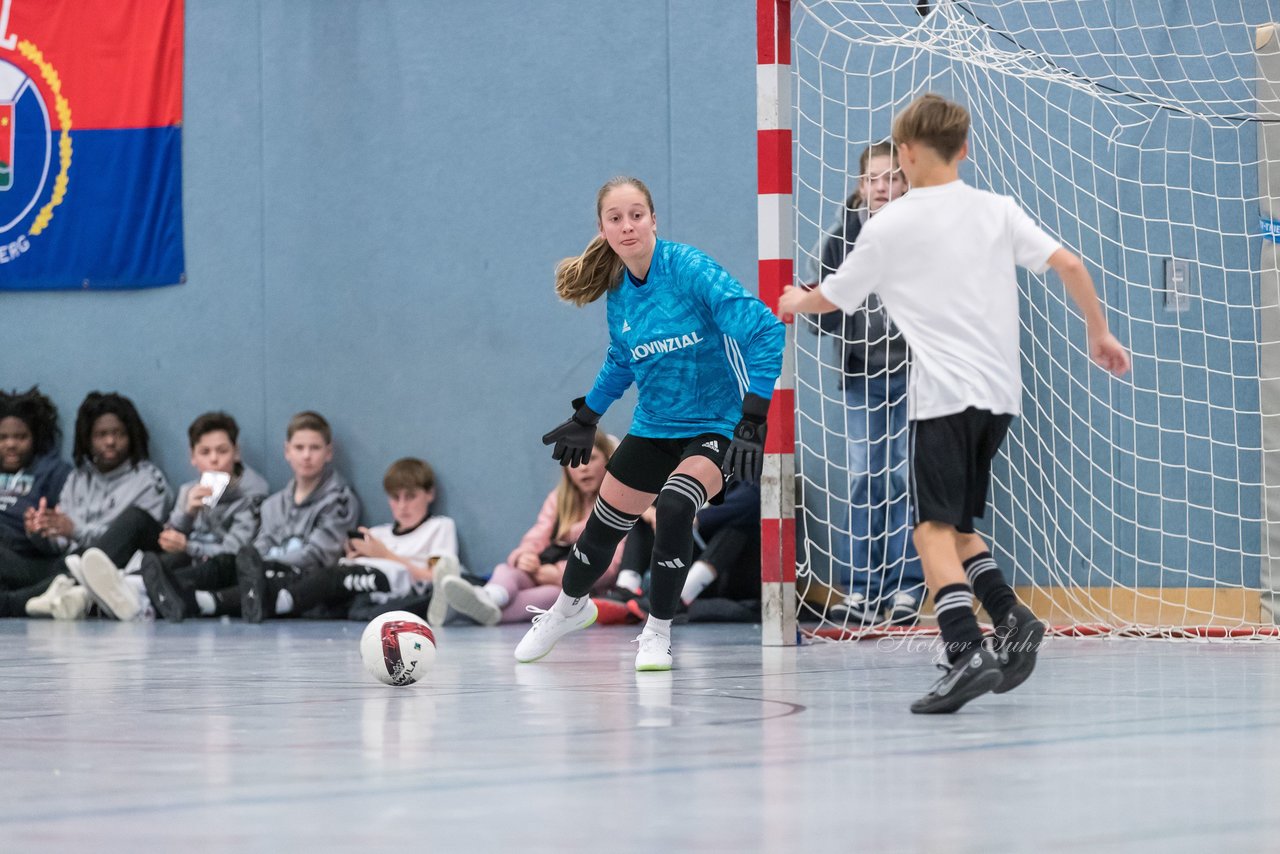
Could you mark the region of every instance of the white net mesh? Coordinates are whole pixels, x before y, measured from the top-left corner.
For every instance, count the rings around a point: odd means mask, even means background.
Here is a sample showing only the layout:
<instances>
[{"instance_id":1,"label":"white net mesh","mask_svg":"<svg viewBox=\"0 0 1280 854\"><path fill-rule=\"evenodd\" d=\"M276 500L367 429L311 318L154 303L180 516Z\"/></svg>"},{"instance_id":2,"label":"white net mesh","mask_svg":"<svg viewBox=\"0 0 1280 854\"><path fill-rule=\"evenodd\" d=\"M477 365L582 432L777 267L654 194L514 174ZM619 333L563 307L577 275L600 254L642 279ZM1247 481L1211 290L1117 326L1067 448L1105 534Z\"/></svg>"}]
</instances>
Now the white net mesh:
<instances>
[{"instance_id":1,"label":"white net mesh","mask_svg":"<svg viewBox=\"0 0 1280 854\"><path fill-rule=\"evenodd\" d=\"M858 186L859 156L868 144L888 137L893 114L927 90L965 103L972 115L971 154L961 173L970 184L1014 197L1043 228L1087 261L1114 332L1133 353L1133 373L1119 380L1090 365L1083 324L1056 277L1020 273L1024 402L993 471L990 507L982 526L998 563L1031 606L1054 624L1175 636L1268 635L1273 595L1268 497L1273 467L1277 323L1275 242L1263 238L1259 223L1280 214L1280 137L1280 65L1260 43L1259 28L1280 15L1272 0L1180 0L940 0L922 17L914 0L794 2L792 8L797 272L806 281L817 281L837 228L860 215L846 204ZM836 631L910 622L922 579L909 544L904 370L894 367L894 330L874 307L824 330L811 318L797 318L797 585L807 626Z\"/></svg>"}]
</instances>

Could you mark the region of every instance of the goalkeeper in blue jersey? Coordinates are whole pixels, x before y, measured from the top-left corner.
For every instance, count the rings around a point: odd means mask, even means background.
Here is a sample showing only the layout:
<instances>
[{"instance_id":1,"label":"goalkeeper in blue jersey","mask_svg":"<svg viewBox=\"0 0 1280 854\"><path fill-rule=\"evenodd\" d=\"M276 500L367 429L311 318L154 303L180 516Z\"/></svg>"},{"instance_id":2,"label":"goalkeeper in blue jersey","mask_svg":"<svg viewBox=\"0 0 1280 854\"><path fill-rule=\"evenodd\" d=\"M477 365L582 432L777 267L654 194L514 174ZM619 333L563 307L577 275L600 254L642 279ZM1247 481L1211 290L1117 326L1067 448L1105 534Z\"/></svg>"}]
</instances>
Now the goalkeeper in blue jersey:
<instances>
[{"instance_id":1,"label":"goalkeeper in blue jersey","mask_svg":"<svg viewBox=\"0 0 1280 854\"><path fill-rule=\"evenodd\" d=\"M567 562L559 598L547 612L540 612L515 651L516 660L527 663L545 656L562 636L593 624L597 610L588 593L641 513L654 504L657 516L650 579L650 615L638 641L636 670L670 670L670 626L692 557L694 514L733 477L755 482L760 476L769 399L781 368L785 329L768 308L704 253L690 246L658 239L652 197L642 181L624 176L607 182L597 194L599 233L581 255L559 263L555 284L559 297L580 307L606 295L610 344L602 367L587 397L573 401L574 416L542 437L561 465L576 466L589 460L598 419L634 382L639 397L631 429L611 458L594 509Z\"/></svg>"}]
</instances>

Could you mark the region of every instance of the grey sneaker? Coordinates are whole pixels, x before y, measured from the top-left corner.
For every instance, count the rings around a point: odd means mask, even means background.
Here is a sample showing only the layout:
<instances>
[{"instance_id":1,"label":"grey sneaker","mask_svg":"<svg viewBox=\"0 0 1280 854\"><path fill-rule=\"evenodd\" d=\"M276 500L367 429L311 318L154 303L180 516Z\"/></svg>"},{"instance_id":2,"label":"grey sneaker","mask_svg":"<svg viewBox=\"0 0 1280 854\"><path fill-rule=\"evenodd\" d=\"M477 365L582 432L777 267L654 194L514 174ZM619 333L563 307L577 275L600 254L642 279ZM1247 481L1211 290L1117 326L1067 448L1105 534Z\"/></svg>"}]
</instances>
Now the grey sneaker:
<instances>
[{"instance_id":1,"label":"grey sneaker","mask_svg":"<svg viewBox=\"0 0 1280 854\"><path fill-rule=\"evenodd\" d=\"M447 578L460 576L461 568L458 559L451 555L440 555L436 560L433 571L432 596L428 606L426 617L428 624L434 629L438 628L443 625L447 617L448 603L442 592L443 584Z\"/></svg>"},{"instance_id":2,"label":"grey sneaker","mask_svg":"<svg viewBox=\"0 0 1280 854\"><path fill-rule=\"evenodd\" d=\"M53 617L58 620L80 620L85 618L92 603L90 596L86 588L81 586L74 586L69 589L53 602L51 609Z\"/></svg>"},{"instance_id":3,"label":"grey sneaker","mask_svg":"<svg viewBox=\"0 0 1280 854\"><path fill-rule=\"evenodd\" d=\"M954 712L971 700L998 687L1003 679L999 663L995 655L984 647L980 646L967 653L963 659L951 666L939 664L944 673L925 696L912 703L910 711L917 714L937 714Z\"/></svg>"},{"instance_id":4,"label":"grey sneaker","mask_svg":"<svg viewBox=\"0 0 1280 854\"><path fill-rule=\"evenodd\" d=\"M1001 684L993 690L996 694L1008 692L1024 682L1031 674L1035 667L1037 654L1046 633L1046 627L1027 606L1019 604L1015 606L1008 616L995 629L994 651L1004 675Z\"/></svg>"},{"instance_id":5,"label":"grey sneaker","mask_svg":"<svg viewBox=\"0 0 1280 854\"><path fill-rule=\"evenodd\" d=\"M452 576L445 579L442 586L433 593L433 602L438 593L449 606L483 626L496 626L501 620L501 610L482 588L472 584L458 576Z\"/></svg>"}]
</instances>

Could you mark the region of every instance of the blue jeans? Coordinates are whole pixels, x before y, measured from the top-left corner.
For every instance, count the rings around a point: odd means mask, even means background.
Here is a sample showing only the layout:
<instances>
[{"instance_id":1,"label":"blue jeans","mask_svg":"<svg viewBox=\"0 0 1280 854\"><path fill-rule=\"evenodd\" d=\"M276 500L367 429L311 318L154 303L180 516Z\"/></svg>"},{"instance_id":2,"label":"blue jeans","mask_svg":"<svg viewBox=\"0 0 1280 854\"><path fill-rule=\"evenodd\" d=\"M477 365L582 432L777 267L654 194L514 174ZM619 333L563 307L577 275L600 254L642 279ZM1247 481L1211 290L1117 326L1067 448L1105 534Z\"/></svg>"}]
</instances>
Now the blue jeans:
<instances>
[{"instance_id":1,"label":"blue jeans","mask_svg":"<svg viewBox=\"0 0 1280 854\"><path fill-rule=\"evenodd\" d=\"M924 591L923 571L912 541L909 488L909 431L906 371L898 371L885 376L848 376L845 390L849 511L846 523L833 533L832 553L843 574L848 567L850 592L862 593L873 605L901 590L922 599Z\"/></svg>"}]
</instances>

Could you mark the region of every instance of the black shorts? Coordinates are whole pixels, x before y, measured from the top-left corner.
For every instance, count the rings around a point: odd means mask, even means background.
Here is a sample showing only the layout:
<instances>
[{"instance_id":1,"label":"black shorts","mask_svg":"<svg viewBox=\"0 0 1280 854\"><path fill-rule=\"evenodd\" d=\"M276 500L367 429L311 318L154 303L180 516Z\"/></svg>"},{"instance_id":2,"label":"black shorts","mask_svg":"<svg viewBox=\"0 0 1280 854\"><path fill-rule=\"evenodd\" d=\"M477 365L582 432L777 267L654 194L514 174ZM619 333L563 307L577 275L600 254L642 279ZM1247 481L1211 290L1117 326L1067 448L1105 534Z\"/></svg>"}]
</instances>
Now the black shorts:
<instances>
[{"instance_id":1,"label":"black shorts","mask_svg":"<svg viewBox=\"0 0 1280 854\"><path fill-rule=\"evenodd\" d=\"M1007 432L1013 416L1009 414L996 414L971 407L962 412L937 418L911 422L913 449L911 457L913 507L916 522L939 522L955 526L959 532L973 533L973 519L984 517L988 494L991 464Z\"/></svg>"},{"instance_id":2,"label":"black shorts","mask_svg":"<svg viewBox=\"0 0 1280 854\"><path fill-rule=\"evenodd\" d=\"M705 433L689 438L646 438L629 434L624 437L607 465L608 472L624 485L646 493L658 493L672 473L683 460L695 456L707 457L718 467L722 466L731 440L716 433ZM721 488L713 498L724 494Z\"/></svg>"}]
</instances>

